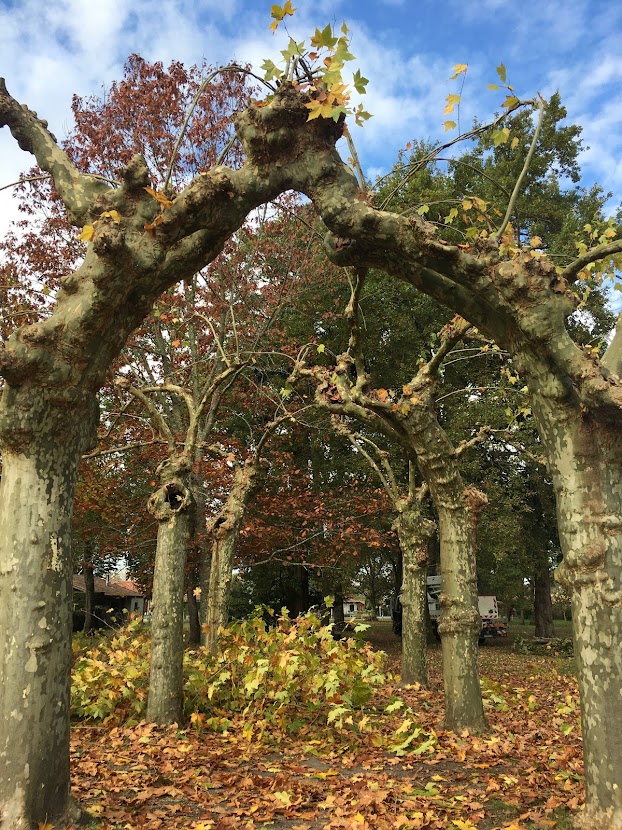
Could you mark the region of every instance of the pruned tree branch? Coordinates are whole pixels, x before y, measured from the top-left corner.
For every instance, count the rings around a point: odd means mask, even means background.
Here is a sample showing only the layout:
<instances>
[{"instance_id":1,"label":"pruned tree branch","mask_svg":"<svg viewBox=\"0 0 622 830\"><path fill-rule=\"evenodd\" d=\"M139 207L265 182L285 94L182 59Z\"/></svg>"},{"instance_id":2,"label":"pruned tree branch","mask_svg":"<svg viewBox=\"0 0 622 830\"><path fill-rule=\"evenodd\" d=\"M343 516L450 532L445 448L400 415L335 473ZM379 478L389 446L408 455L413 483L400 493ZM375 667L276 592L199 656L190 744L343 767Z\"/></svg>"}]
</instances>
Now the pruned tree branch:
<instances>
[{"instance_id":1,"label":"pruned tree branch","mask_svg":"<svg viewBox=\"0 0 622 830\"><path fill-rule=\"evenodd\" d=\"M0 126L8 126L11 132L21 149L34 155L40 168L53 176L55 186L67 209L70 219L74 224L81 225L86 220L93 201L98 195L107 193L109 189L99 178L79 173L67 155L58 145L55 137L48 129L47 121L39 118L36 113L21 105L8 93L4 79L0 77Z\"/></svg>"}]
</instances>

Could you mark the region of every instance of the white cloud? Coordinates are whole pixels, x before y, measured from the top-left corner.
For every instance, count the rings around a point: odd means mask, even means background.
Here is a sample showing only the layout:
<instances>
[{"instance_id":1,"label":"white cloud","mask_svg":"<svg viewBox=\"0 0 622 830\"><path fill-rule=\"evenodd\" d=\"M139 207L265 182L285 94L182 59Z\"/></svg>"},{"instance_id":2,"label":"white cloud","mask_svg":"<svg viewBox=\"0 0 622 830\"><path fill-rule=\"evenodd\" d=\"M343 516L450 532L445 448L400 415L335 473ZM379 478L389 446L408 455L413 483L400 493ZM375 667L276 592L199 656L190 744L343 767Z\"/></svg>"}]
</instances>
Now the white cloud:
<instances>
[{"instance_id":1,"label":"white cloud","mask_svg":"<svg viewBox=\"0 0 622 830\"><path fill-rule=\"evenodd\" d=\"M414 139L442 138L444 96L459 91L457 82L447 82L453 62L465 59L470 65L460 110L461 127L467 127L475 115L486 120L500 100L484 89L499 61L505 60L519 94L550 93L559 87L571 121L584 124L584 138L591 148L581 157L591 177L622 194L622 132L620 128L622 60L618 55L622 6L579 0L524 0L518 14L515 0L478 0L477 4L448 0L447 8L422 0L420 10L429 12L430 17L411 16L412 8L403 0L380 0L397 10L386 14L387 28L369 27L366 4L359 5L350 24L353 50L362 73L370 79L368 94L360 99L374 117L353 134L365 168L387 172L399 148ZM108 0L98 5L89 0L22 0L8 9L0 5L0 54L10 93L49 120L51 128L61 139L71 125L71 94L93 95L121 75L124 60L134 51L151 60L220 64L234 58L259 66L266 57L273 57L288 41L282 26L275 37L268 30L269 4L261 0L146 0ZM346 0L298 0L296 15L286 23L293 37L300 41L328 20L339 22ZM7 130L0 130L0 185L10 182L33 160L18 150ZM456 21L453 34L447 33L432 47L424 31L442 14ZM0 230L13 210L7 192L0 192ZM396 35L403 19L410 26Z\"/></svg>"}]
</instances>

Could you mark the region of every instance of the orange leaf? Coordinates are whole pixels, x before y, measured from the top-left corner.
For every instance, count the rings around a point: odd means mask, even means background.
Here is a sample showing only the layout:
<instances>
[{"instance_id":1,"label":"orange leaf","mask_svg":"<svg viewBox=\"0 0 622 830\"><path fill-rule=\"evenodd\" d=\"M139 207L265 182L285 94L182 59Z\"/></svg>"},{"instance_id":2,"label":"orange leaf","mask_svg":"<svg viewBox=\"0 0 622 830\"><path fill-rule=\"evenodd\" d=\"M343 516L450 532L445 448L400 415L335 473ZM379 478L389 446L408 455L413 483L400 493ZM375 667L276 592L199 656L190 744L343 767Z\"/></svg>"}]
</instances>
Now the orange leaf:
<instances>
[{"instance_id":1,"label":"orange leaf","mask_svg":"<svg viewBox=\"0 0 622 830\"><path fill-rule=\"evenodd\" d=\"M166 209L172 206L173 202L169 199L163 193L156 191L150 187L144 187L145 191L150 195L161 205Z\"/></svg>"}]
</instances>

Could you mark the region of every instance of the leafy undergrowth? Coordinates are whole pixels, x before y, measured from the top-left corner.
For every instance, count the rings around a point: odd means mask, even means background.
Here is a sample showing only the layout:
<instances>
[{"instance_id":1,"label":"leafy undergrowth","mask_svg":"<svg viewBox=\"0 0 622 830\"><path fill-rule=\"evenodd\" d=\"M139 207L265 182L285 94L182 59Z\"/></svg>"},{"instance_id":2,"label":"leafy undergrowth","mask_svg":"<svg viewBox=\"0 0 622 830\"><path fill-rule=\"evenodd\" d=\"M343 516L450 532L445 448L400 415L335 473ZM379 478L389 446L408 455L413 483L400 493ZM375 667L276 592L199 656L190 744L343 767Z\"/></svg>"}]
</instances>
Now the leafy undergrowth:
<instances>
[{"instance_id":1,"label":"leafy undergrowth","mask_svg":"<svg viewBox=\"0 0 622 830\"><path fill-rule=\"evenodd\" d=\"M480 656L484 695L491 731L482 737L442 731L442 682L439 651L431 648L429 689L399 688L393 676L382 672L378 654L353 643L336 643L307 619L299 628L282 619L275 630L236 628L228 634L220 662L211 664L196 652L187 656L187 697L195 711L185 728L158 729L146 723L127 724L140 711L119 690L123 652L129 664L138 669L147 655L146 646L132 633L128 641L102 644L96 660L114 659L109 670L119 702L109 723L85 719L73 728L74 793L107 830L222 830L226 828L292 830L421 828L427 830L524 830L567 827L568 816L582 804L582 770L575 678L559 672L556 658L518 655L505 648L483 648ZM144 690L145 677L140 672L130 679L136 691ZM73 678L85 675L84 655L76 661ZM397 668L396 656L389 655L390 668ZM287 694L277 698L277 686ZM99 674L99 687L107 685Z\"/></svg>"}]
</instances>

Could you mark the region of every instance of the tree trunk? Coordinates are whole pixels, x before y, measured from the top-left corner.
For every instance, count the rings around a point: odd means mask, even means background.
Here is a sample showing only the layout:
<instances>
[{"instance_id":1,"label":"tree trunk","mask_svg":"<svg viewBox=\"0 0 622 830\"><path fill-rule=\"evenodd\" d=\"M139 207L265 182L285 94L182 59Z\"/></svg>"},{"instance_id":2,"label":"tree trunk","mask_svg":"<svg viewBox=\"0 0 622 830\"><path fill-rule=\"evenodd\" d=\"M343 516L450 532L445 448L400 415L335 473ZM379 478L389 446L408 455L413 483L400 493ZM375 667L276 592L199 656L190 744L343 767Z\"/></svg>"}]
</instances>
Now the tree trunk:
<instances>
[{"instance_id":1,"label":"tree trunk","mask_svg":"<svg viewBox=\"0 0 622 830\"><path fill-rule=\"evenodd\" d=\"M375 616L375 611L377 604L377 576L375 559L372 554L369 559L369 581L367 598L371 607L373 616Z\"/></svg>"},{"instance_id":2,"label":"tree trunk","mask_svg":"<svg viewBox=\"0 0 622 830\"><path fill-rule=\"evenodd\" d=\"M69 683L71 659L72 599L71 515L77 465L84 443L79 426L72 435L69 429L54 428L49 408L40 414L39 425L47 434L31 442L26 453L4 443L0 489L0 733L0 827L4 830L30 830L47 822L61 829L76 821L80 811L69 799ZM32 414L42 408L33 403ZM11 390L5 388L3 404Z\"/></svg>"},{"instance_id":3,"label":"tree trunk","mask_svg":"<svg viewBox=\"0 0 622 830\"><path fill-rule=\"evenodd\" d=\"M95 599L95 594L94 571L91 555L92 551L91 547L88 543L85 548L85 554L83 562L83 570L85 586L85 616L83 629L84 633L90 633L93 628L93 619Z\"/></svg>"},{"instance_id":4,"label":"tree trunk","mask_svg":"<svg viewBox=\"0 0 622 830\"><path fill-rule=\"evenodd\" d=\"M401 679L404 684L418 683L422 686L426 686L428 681L427 670L427 633L426 626L428 546L429 538L435 531L435 524L422 516L420 506L404 501L398 505L398 515L392 526L398 534L402 556L403 578L400 597L402 608L402 662Z\"/></svg>"},{"instance_id":5,"label":"tree trunk","mask_svg":"<svg viewBox=\"0 0 622 830\"><path fill-rule=\"evenodd\" d=\"M441 613L438 629L441 638L445 704L445 726L448 730L481 732L487 729L479 680L478 657L478 639L481 627L477 596L476 573L476 529L480 513L487 501L485 495L474 488L464 487L454 448L433 413L433 389L422 384L417 391L419 397L411 412L408 424L410 438L422 476L428 485L438 519L442 588L440 597Z\"/></svg>"},{"instance_id":6,"label":"tree trunk","mask_svg":"<svg viewBox=\"0 0 622 830\"><path fill-rule=\"evenodd\" d=\"M200 645L201 641L201 629L199 617L199 613L197 599L195 592L196 588L196 580L193 578L187 580L187 586L186 590L189 622L188 645Z\"/></svg>"},{"instance_id":7,"label":"tree trunk","mask_svg":"<svg viewBox=\"0 0 622 830\"><path fill-rule=\"evenodd\" d=\"M199 577L200 601L198 605L199 620L201 628L201 639L204 643L205 630L204 627L207 622L208 599L210 586L211 575L212 553L208 543L200 552L199 567Z\"/></svg>"},{"instance_id":8,"label":"tree trunk","mask_svg":"<svg viewBox=\"0 0 622 830\"><path fill-rule=\"evenodd\" d=\"M262 477L262 471L258 459L250 458L245 464L236 470L232 487L224 506L218 516L208 523L208 537L212 538L210 577L207 598L206 620L204 627L204 644L211 654L217 654L219 629L227 624L233 567L240 529L248 503L260 485Z\"/></svg>"},{"instance_id":9,"label":"tree trunk","mask_svg":"<svg viewBox=\"0 0 622 830\"><path fill-rule=\"evenodd\" d=\"M334 597L333 610L333 618L334 630L337 632L342 632L345 626L344 603L344 597L343 586L341 582L339 582L334 586L333 593Z\"/></svg>"},{"instance_id":10,"label":"tree trunk","mask_svg":"<svg viewBox=\"0 0 622 830\"><path fill-rule=\"evenodd\" d=\"M441 615L438 628L441 639L446 714L445 725L447 729L480 732L487 728L480 688L478 664L478 639L481 628L481 619L478 609L475 560L474 523L470 510L479 511L481 507L481 492L466 487L462 495L463 506L436 503L438 514L441 557Z\"/></svg>"},{"instance_id":11,"label":"tree trunk","mask_svg":"<svg viewBox=\"0 0 622 830\"><path fill-rule=\"evenodd\" d=\"M160 488L150 497L148 506L159 522L157 540L152 607L151 650L150 677L147 712L147 720L163 725L181 722L183 689L183 600L187 551L191 532L193 499L187 484L189 479L187 463L183 460L168 459L158 467L161 483Z\"/></svg>"},{"instance_id":12,"label":"tree trunk","mask_svg":"<svg viewBox=\"0 0 622 830\"><path fill-rule=\"evenodd\" d=\"M553 612L551 593L551 581L548 555L546 550L539 555L536 565L534 576L534 607L535 637L548 638L554 637Z\"/></svg>"},{"instance_id":13,"label":"tree trunk","mask_svg":"<svg viewBox=\"0 0 622 830\"><path fill-rule=\"evenodd\" d=\"M534 410L547 451L557 499L559 536L564 558L555 576L570 592L578 678L580 691L587 804L577 826L602 830L621 830L622 822L622 704L622 519L622 436L614 421L601 423L568 405L568 401L549 400L534 396Z\"/></svg>"}]
</instances>

